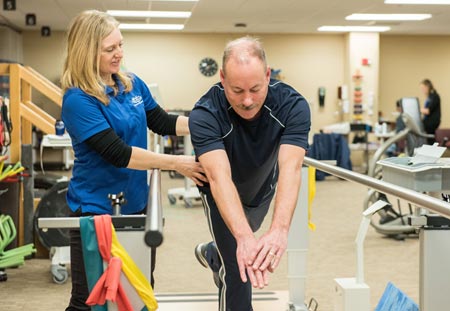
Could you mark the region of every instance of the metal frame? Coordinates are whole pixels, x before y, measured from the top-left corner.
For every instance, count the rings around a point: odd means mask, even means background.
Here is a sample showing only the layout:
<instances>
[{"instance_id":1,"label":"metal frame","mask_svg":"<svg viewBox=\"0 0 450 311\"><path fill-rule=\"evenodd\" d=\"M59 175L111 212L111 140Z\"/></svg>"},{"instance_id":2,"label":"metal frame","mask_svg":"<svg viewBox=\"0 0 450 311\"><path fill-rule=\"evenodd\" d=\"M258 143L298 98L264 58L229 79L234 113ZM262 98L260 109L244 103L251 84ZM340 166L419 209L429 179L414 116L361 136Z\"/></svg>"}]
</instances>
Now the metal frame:
<instances>
[{"instance_id":1,"label":"metal frame","mask_svg":"<svg viewBox=\"0 0 450 311\"><path fill-rule=\"evenodd\" d=\"M312 166L320 170L346 180L358 183L369 187L375 190L383 193L392 195L431 211L439 214L450 219L450 204L441 200L432 197L415 191L362 174L324 163L318 160L307 157L305 157L304 162L305 165Z\"/></svg>"},{"instance_id":2,"label":"metal frame","mask_svg":"<svg viewBox=\"0 0 450 311\"><path fill-rule=\"evenodd\" d=\"M450 248L444 246L450 236L449 231L438 229L432 238L427 238L433 231L427 230L427 226L419 221L417 224L412 224L411 228L420 229L420 294L420 311L438 310L435 308L424 304L431 300L440 302L434 302L433 306L440 305L438 306L448 305L448 296L445 291L446 287L442 287L442 281L437 280L435 287L430 288L430 284L436 281L429 279L441 275L448 275L449 270L446 266L447 258L450 258ZM341 178L370 187L370 191L378 191L382 193L389 194L405 200L424 209L438 214L446 218L450 218L450 204L446 202L418 192L384 181L368 176L320 162L320 161L305 157L304 164L315 167L320 170ZM424 217L419 217L418 219L412 218L411 222L420 220ZM428 263L432 260L432 264Z\"/></svg>"}]
</instances>

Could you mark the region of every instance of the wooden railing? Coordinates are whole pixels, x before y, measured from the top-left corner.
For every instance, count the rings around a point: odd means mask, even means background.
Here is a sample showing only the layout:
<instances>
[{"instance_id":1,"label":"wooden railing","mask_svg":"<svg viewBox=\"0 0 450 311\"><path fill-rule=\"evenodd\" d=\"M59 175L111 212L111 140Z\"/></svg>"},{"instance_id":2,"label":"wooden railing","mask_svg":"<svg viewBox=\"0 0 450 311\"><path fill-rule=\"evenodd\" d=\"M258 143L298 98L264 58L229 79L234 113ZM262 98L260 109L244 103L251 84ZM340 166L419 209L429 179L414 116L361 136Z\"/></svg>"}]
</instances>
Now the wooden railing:
<instances>
[{"instance_id":1,"label":"wooden railing","mask_svg":"<svg viewBox=\"0 0 450 311\"><path fill-rule=\"evenodd\" d=\"M47 113L32 102L32 90L34 89L45 96L58 106L62 107L62 93L61 89L46 78L30 67L25 67L19 64L10 64L0 63L0 75L9 75L10 93L10 113L13 130L11 134L10 161L15 162L20 161L21 155L21 144L32 144L32 126L34 125L46 134L54 133L55 118Z\"/></svg>"}]
</instances>

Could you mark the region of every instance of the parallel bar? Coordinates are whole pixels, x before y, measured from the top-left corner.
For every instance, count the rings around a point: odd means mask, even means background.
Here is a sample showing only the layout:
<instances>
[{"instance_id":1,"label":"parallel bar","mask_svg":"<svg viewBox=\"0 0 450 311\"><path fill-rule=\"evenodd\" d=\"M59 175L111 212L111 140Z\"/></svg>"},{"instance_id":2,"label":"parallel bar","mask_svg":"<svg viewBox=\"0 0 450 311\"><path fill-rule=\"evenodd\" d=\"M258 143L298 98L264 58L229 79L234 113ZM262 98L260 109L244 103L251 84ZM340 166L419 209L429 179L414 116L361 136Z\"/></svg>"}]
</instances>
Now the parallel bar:
<instances>
[{"instance_id":1,"label":"parallel bar","mask_svg":"<svg viewBox=\"0 0 450 311\"><path fill-rule=\"evenodd\" d=\"M80 217L39 217L38 220L38 227L42 229L57 228L75 229L80 227ZM119 216L111 216L112 222L117 232L123 229L127 229L127 230L143 228L145 224L145 215L123 215Z\"/></svg>"},{"instance_id":2,"label":"parallel bar","mask_svg":"<svg viewBox=\"0 0 450 311\"><path fill-rule=\"evenodd\" d=\"M365 175L341 168L323 163L323 162L305 156L304 165L312 166L320 170L346 180L358 183L369 187L375 190L386 194L390 194L414 204L422 207L439 214L450 219L450 204L441 200L432 197L415 191Z\"/></svg>"},{"instance_id":3,"label":"parallel bar","mask_svg":"<svg viewBox=\"0 0 450 311\"><path fill-rule=\"evenodd\" d=\"M144 239L147 245L151 247L156 247L162 244L163 240L163 220L162 211L161 188L161 177L159 169L153 169L151 172L148 203L146 220L145 233Z\"/></svg>"}]
</instances>

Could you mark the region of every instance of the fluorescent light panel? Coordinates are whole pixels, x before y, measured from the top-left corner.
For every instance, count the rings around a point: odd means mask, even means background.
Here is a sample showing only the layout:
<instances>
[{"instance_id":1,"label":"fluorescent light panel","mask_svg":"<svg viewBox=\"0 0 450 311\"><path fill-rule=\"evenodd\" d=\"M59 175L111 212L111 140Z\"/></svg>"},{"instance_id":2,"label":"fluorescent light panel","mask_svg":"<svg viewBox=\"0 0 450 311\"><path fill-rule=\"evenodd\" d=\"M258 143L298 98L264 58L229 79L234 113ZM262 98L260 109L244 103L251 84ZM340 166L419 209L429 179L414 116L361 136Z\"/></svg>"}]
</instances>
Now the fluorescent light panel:
<instances>
[{"instance_id":1,"label":"fluorescent light panel","mask_svg":"<svg viewBox=\"0 0 450 311\"><path fill-rule=\"evenodd\" d=\"M450 0L385 0L385 4L402 4L421 5L450 5Z\"/></svg>"},{"instance_id":2,"label":"fluorescent light panel","mask_svg":"<svg viewBox=\"0 0 450 311\"><path fill-rule=\"evenodd\" d=\"M137 0L135 1L139 1L156 2L197 2L200 0Z\"/></svg>"},{"instance_id":3,"label":"fluorescent light panel","mask_svg":"<svg viewBox=\"0 0 450 311\"><path fill-rule=\"evenodd\" d=\"M430 14L352 14L348 16L347 15L346 20L351 20L372 21L418 21L428 19L432 17L432 15Z\"/></svg>"},{"instance_id":4,"label":"fluorescent light panel","mask_svg":"<svg viewBox=\"0 0 450 311\"><path fill-rule=\"evenodd\" d=\"M382 32L389 31L391 28L387 26L322 26L318 28L318 31L327 32Z\"/></svg>"},{"instance_id":5,"label":"fluorescent light panel","mask_svg":"<svg viewBox=\"0 0 450 311\"><path fill-rule=\"evenodd\" d=\"M183 11L138 11L116 10L108 10L107 13L112 16L117 17L124 17L147 18L188 18L191 16L191 12Z\"/></svg>"},{"instance_id":6,"label":"fluorescent light panel","mask_svg":"<svg viewBox=\"0 0 450 311\"><path fill-rule=\"evenodd\" d=\"M184 29L184 25L182 24L152 24L150 23L146 24L142 24L132 23L130 24L121 24L119 25L119 29L126 30L180 30Z\"/></svg>"}]
</instances>

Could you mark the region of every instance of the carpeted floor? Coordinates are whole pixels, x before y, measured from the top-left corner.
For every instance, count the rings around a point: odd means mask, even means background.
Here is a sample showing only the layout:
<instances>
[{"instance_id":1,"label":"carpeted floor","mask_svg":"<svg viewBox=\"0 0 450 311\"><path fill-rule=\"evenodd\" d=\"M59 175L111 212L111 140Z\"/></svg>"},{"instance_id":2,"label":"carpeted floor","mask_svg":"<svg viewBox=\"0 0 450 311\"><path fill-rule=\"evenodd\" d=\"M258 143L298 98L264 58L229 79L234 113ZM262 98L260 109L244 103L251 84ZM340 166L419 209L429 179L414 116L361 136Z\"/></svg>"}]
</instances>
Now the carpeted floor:
<instances>
[{"instance_id":1,"label":"carpeted floor","mask_svg":"<svg viewBox=\"0 0 450 311\"><path fill-rule=\"evenodd\" d=\"M315 297L319 304L318 310L325 311L333 310L334 277L354 277L356 269L356 257L354 249L354 241L361 217L362 204L367 188L348 182L330 178L325 181L317 184L316 197L313 206L313 221L317 227L316 232L310 232L310 239L308 255L307 284L307 298ZM164 242L158 250L156 266L156 280L155 293L199 293L216 292L211 273L198 264L193 254L193 250L196 244L210 239L202 206L198 205L188 209L181 203L170 206L167 199L163 194L164 212L166 220ZM371 305L375 307L388 281L391 281L417 302L419 294L419 262L419 243L417 239L407 239L403 241L397 241L383 237L370 228L365 243L365 270L366 282L371 288ZM64 310L70 295L70 282L63 285L54 284L51 279L49 259L32 259L20 268L7 270L9 281L0 283L0 310L16 311L21 310L45 311ZM286 257L280 267L271 277L271 284L264 290L288 290ZM182 179L170 179L167 174L163 174L163 193L167 193L167 187L183 187ZM267 229L271 218L269 214L261 231Z\"/></svg>"}]
</instances>

